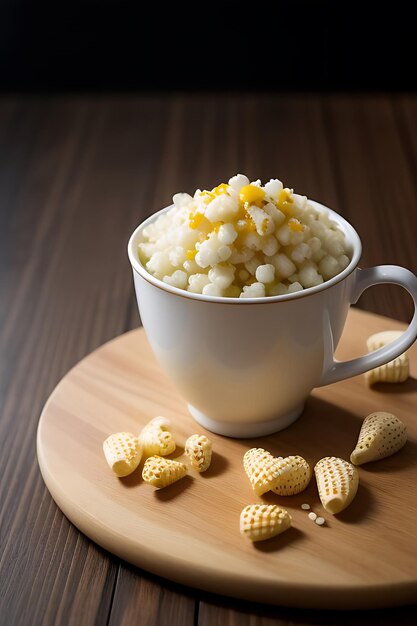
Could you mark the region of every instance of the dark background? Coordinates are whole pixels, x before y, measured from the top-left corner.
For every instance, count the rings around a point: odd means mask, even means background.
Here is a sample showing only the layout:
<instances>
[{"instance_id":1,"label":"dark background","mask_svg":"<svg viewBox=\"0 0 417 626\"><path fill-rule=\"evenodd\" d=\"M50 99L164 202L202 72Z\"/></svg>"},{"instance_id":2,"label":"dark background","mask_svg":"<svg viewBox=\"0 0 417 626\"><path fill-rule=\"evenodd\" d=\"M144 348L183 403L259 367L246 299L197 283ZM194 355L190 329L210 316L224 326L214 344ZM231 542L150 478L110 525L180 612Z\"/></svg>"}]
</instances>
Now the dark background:
<instances>
[{"instance_id":1,"label":"dark background","mask_svg":"<svg viewBox=\"0 0 417 626\"><path fill-rule=\"evenodd\" d=\"M8 0L0 4L0 90L8 92L22 91L168 90L311 90L412 91L417 89L417 73L415 69L417 30L414 2L398 2L384 3L280 1L276 2L253 2L250 12L241 2L231 1L219 2L169 3L117 0L49 3L24 0Z\"/></svg>"}]
</instances>

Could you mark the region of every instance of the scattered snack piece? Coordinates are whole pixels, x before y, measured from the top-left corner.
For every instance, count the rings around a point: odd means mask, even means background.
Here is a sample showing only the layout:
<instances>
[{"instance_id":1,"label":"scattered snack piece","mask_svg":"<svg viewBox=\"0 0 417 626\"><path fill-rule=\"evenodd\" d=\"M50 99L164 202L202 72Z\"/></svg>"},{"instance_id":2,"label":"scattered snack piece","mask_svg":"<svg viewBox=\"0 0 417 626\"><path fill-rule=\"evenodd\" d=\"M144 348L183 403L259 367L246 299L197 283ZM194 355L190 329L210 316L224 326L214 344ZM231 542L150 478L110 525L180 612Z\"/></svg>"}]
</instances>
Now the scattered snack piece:
<instances>
[{"instance_id":1,"label":"scattered snack piece","mask_svg":"<svg viewBox=\"0 0 417 626\"><path fill-rule=\"evenodd\" d=\"M311 509L310 505L307 503L305 503L301 505L301 509L306 510L306 511Z\"/></svg>"},{"instance_id":2,"label":"scattered snack piece","mask_svg":"<svg viewBox=\"0 0 417 626\"><path fill-rule=\"evenodd\" d=\"M244 469L251 483L253 489L259 497L268 491L274 488L282 471L280 462L282 458L275 458L267 451L261 448L252 448L246 452L243 458L243 463Z\"/></svg>"},{"instance_id":3,"label":"scattered snack piece","mask_svg":"<svg viewBox=\"0 0 417 626\"><path fill-rule=\"evenodd\" d=\"M138 466L142 456L142 446L138 438L132 434L127 432L121 432L110 435L104 442L103 447L104 454L108 464L116 476L123 477L132 473Z\"/></svg>"},{"instance_id":4,"label":"scattered snack piece","mask_svg":"<svg viewBox=\"0 0 417 626\"><path fill-rule=\"evenodd\" d=\"M212 454L212 443L206 436L195 434L188 438L185 444L185 454L189 457L192 468L200 473L206 471L210 466Z\"/></svg>"},{"instance_id":5,"label":"scattered snack piece","mask_svg":"<svg viewBox=\"0 0 417 626\"><path fill-rule=\"evenodd\" d=\"M313 512L311 512L308 514L308 518L313 521L315 521L317 518L317 514Z\"/></svg>"},{"instance_id":6,"label":"scattered snack piece","mask_svg":"<svg viewBox=\"0 0 417 626\"><path fill-rule=\"evenodd\" d=\"M307 486L310 481L312 473L310 466L304 458L300 456L290 456L279 460L281 471L277 483L272 489L273 492L281 496L288 496L297 494L303 491Z\"/></svg>"},{"instance_id":7,"label":"scattered snack piece","mask_svg":"<svg viewBox=\"0 0 417 626\"><path fill-rule=\"evenodd\" d=\"M287 530L291 525L291 517L288 511L276 505L263 505L256 504L246 506L242 511L240 517L240 533L245 536L253 542L265 540L273 537Z\"/></svg>"},{"instance_id":8,"label":"scattered snack piece","mask_svg":"<svg viewBox=\"0 0 417 626\"><path fill-rule=\"evenodd\" d=\"M366 381L369 386L379 382L397 383L404 382L409 376L409 360L407 351L393 360L379 367L372 369L364 374ZM367 340L367 347L369 352L372 352L387 345L400 337L404 331L383 331L372 335Z\"/></svg>"},{"instance_id":9,"label":"scattered snack piece","mask_svg":"<svg viewBox=\"0 0 417 626\"><path fill-rule=\"evenodd\" d=\"M366 417L362 425L357 444L350 457L351 462L356 465L360 465L372 461L378 460L390 456L400 450L405 444L407 440L407 433L405 425L394 415L390 413L381 411L370 414Z\"/></svg>"},{"instance_id":10,"label":"scattered snack piece","mask_svg":"<svg viewBox=\"0 0 417 626\"><path fill-rule=\"evenodd\" d=\"M153 455L164 456L171 454L176 449L176 445L169 430L170 422L167 418L159 416L151 420L142 430L139 437L143 447L143 454L148 457Z\"/></svg>"},{"instance_id":11,"label":"scattered snack piece","mask_svg":"<svg viewBox=\"0 0 417 626\"><path fill-rule=\"evenodd\" d=\"M183 478L187 473L187 469L186 465L180 462L163 458L159 456L153 456L148 458L145 462L142 473L143 480L148 483L157 488L163 488Z\"/></svg>"},{"instance_id":12,"label":"scattered snack piece","mask_svg":"<svg viewBox=\"0 0 417 626\"><path fill-rule=\"evenodd\" d=\"M325 519L322 517L316 517L315 522L317 525L321 526L325 524Z\"/></svg>"},{"instance_id":13,"label":"scattered snack piece","mask_svg":"<svg viewBox=\"0 0 417 626\"><path fill-rule=\"evenodd\" d=\"M357 492L358 486L358 472L356 468L348 462L342 459L334 457L325 457L318 462L315 467L315 472L320 499L326 511L332 514L336 514L342 511L351 503Z\"/></svg>"}]
</instances>

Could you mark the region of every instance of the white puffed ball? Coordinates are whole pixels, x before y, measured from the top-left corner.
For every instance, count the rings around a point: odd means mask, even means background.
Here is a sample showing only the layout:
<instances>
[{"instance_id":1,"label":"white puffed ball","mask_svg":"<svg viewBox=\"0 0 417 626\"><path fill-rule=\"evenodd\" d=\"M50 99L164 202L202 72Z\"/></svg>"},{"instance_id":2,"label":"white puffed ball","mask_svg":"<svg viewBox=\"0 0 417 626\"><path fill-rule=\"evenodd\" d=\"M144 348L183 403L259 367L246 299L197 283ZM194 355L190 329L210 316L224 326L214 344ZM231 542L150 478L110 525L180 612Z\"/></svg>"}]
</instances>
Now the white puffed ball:
<instances>
[{"instance_id":1,"label":"white puffed ball","mask_svg":"<svg viewBox=\"0 0 417 626\"><path fill-rule=\"evenodd\" d=\"M225 245L230 245L235 241L237 237L237 233L234 227L231 223L223 224L220 228L218 234L218 238L221 243Z\"/></svg>"},{"instance_id":2,"label":"white puffed ball","mask_svg":"<svg viewBox=\"0 0 417 626\"><path fill-rule=\"evenodd\" d=\"M188 291L201 294L204 287L210 283L208 276L206 274L199 273L189 276L189 282Z\"/></svg>"},{"instance_id":3,"label":"white puffed ball","mask_svg":"<svg viewBox=\"0 0 417 626\"><path fill-rule=\"evenodd\" d=\"M277 239L273 235L269 235L269 236L263 238L261 250L267 257L272 256L277 253L279 246Z\"/></svg>"},{"instance_id":4,"label":"white puffed ball","mask_svg":"<svg viewBox=\"0 0 417 626\"><path fill-rule=\"evenodd\" d=\"M289 244L291 240L291 237L292 233L289 228L287 224L283 224L276 232L276 237L280 244L284 246Z\"/></svg>"},{"instance_id":5,"label":"white puffed ball","mask_svg":"<svg viewBox=\"0 0 417 626\"><path fill-rule=\"evenodd\" d=\"M228 184L235 190L239 192L241 188L249 184L249 180L247 176L240 174L238 174L229 179Z\"/></svg>"},{"instance_id":6,"label":"white puffed ball","mask_svg":"<svg viewBox=\"0 0 417 626\"><path fill-rule=\"evenodd\" d=\"M323 277L327 280L335 276L340 272L340 268L338 260L334 257L330 255L326 255L319 263L319 270Z\"/></svg>"},{"instance_id":7,"label":"white puffed ball","mask_svg":"<svg viewBox=\"0 0 417 626\"><path fill-rule=\"evenodd\" d=\"M213 199L206 207L205 215L208 220L214 223L219 221L228 222L233 220L236 216L239 210L239 205L237 201L226 194L221 194Z\"/></svg>"},{"instance_id":8,"label":"white puffed ball","mask_svg":"<svg viewBox=\"0 0 417 626\"><path fill-rule=\"evenodd\" d=\"M278 197L278 195L283 188L283 184L280 180L276 179L270 179L270 181L264 185L264 190L267 196L273 200L277 201Z\"/></svg>"},{"instance_id":9,"label":"white puffed ball","mask_svg":"<svg viewBox=\"0 0 417 626\"><path fill-rule=\"evenodd\" d=\"M219 260L219 261L223 262L229 259L232 253L232 249L228 246L222 246L218 248L217 253Z\"/></svg>"},{"instance_id":10,"label":"white puffed ball","mask_svg":"<svg viewBox=\"0 0 417 626\"><path fill-rule=\"evenodd\" d=\"M244 244L248 249L252 250L257 251L261 250L262 244L262 239L260 235L256 232L248 232L244 238Z\"/></svg>"},{"instance_id":11,"label":"white puffed ball","mask_svg":"<svg viewBox=\"0 0 417 626\"><path fill-rule=\"evenodd\" d=\"M265 264L259 266L256 270L256 278L258 282L266 284L274 281L275 275L275 267L271 264Z\"/></svg>"},{"instance_id":12,"label":"white puffed ball","mask_svg":"<svg viewBox=\"0 0 417 626\"><path fill-rule=\"evenodd\" d=\"M186 253L184 249L180 246L175 246L169 253L169 258L170 262L174 267L178 267L183 264L186 259Z\"/></svg>"},{"instance_id":13,"label":"white puffed ball","mask_svg":"<svg viewBox=\"0 0 417 626\"><path fill-rule=\"evenodd\" d=\"M192 199L192 197L187 193L178 193L173 196L173 201L174 205L178 208L181 208L189 204L189 203Z\"/></svg>"},{"instance_id":14,"label":"white puffed ball","mask_svg":"<svg viewBox=\"0 0 417 626\"><path fill-rule=\"evenodd\" d=\"M161 278L165 275L169 275L172 271L174 269L169 260L169 254L167 250L155 252L146 264L146 268L150 273L154 275L158 278Z\"/></svg>"},{"instance_id":15,"label":"white puffed ball","mask_svg":"<svg viewBox=\"0 0 417 626\"><path fill-rule=\"evenodd\" d=\"M310 246L305 243L300 243L293 249L290 255L292 260L297 264L301 264L307 259L311 257L312 253Z\"/></svg>"},{"instance_id":16,"label":"white puffed ball","mask_svg":"<svg viewBox=\"0 0 417 626\"><path fill-rule=\"evenodd\" d=\"M349 264L350 263L350 259L346 255L342 255L338 258L338 262L341 270L345 269Z\"/></svg>"},{"instance_id":17,"label":"white puffed ball","mask_svg":"<svg viewBox=\"0 0 417 626\"><path fill-rule=\"evenodd\" d=\"M233 283L235 269L231 266L222 266L216 265L210 270L208 275L209 279L212 283L216 285L222 290L226 289Z\"/></svg>"},{"instance_id":18,"label":"white puffed ball","mask_svg":"<svg viewBox=\"0 0 417 626\"><path fill-rule=\"evenodd\" d=\"M312 237L306 242L310 247L313 253L314 253L321 249L321 240L317 237Z\"/></svg>"},{"instance_id":19,"label":"white puffed ball","mask_svg":"<svg viewBox=\"0 0 417 626\"><path fill-rule=\"evenodd\" d=\"M298 292L303 290L303 289L302 285L298 282L293 282L288 288L287 294L288 293L293 293Z\"/></svg>"},{"instance_id":20,"label":"white puffed ball","mask_svg":"<svg viewBox=\"0 0 417 626\"><path fill-rule=\"evenodd\" d=\"M339 237L332 234L327 237L325 242L325 246L328 252L331 256L336 257L343 255L345 251L343 244Z\"/></svg>"},{"instance_id":21,"label":"white puffed ball","mask_svg":"<svg viewBox=\"0 0 417 626\"><path fill-rule=\"evenodd\" d=\"M170 276L163 276L163 280L165 283L183 290L187 287L188 279L187 273L181 270L177 270Z\"/></svg>"},{"instance_id":22,"label":"white puffed ball","mask_svg":"<svg viewBox=\"0 0 417 626\"><path fill-rule=\"evenodd\" d=\"M296 272L296 267L294 263L288 258L286 254L279 253L271 257L270 262L274 265L276 272L282 280L283 279L287 278Z\"/></svg>"},{"instance_id":23,"label":"white puffed ball","mask_svg":"<svg viewBox=\"0 0 417 626\"><path fill-rule=\"evenodd\" d=\"M242 298L256 298L265 296L265 285L262 283L256 282L251 285L243 287L243 290L239 297Z\"/></svg>"},{"instance_id":24,"label":"white puffed ball","mask_svg":"<svg viewBox=\"0 0 417 626\"><path fill-rule=\"evenodd\" d=\"M215 284L210 283L203 287L202 293L203 295L210 296L218 297L222 296L222 290Z\"/></svg>"},{"instance_id":25,"label":"white puffed ball","mask_svg":"<svg viewBox=\"0 0 417 626\"><path fill-rule=\"evenodd\" d=\"M323 279L322 275L318 273L317 268L314 263L308 262L299 270L299 281L302 286L306 288L316 286L322 283Z\"/></svg>"}]
</instances>

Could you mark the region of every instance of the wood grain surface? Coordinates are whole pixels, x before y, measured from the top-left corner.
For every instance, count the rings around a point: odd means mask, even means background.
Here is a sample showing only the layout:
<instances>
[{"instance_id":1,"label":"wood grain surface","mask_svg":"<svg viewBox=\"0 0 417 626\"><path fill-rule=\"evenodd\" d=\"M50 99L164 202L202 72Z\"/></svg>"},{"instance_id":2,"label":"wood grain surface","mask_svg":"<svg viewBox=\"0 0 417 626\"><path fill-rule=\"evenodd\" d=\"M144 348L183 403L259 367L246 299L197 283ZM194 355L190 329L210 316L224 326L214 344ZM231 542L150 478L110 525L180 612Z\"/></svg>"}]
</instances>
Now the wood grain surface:
<instances>
[{"instance_id":1,"label":"wood grain surface","mask_svg":"<svg viewBox=\"0 0 417 626\"><path fill-rule=\"evenodd\" d=\"M211 434L193 421L183 400L157 364L142 328L110 341L77 364L61 381L48 399L40 419L37 442L38 459L45 483L62 511L81 531L109 551L144 569L190 586L243 599L310 608L371 608L409 603L417 596L417 544L414 538L417 501L412 486L417 483L417 424L414 417L417 400L417 348L410 349L410 379L402 385L383 385L370 389L362 376L314 390L300 419L291 427L272 436L242 440L231 439ZM242 462L244 452L252 447L263 447L276 456L301 455L313 466L322 457L335 455L348 460L355 445L364 415L380 409L396 413L407 425L408 442L401 454L359 469L360 487L353 503L339 516L329 516L320 503L314 478L304 492L294 497L280 497L270 493L260 498L255 495L244 473ZM214 452L210 468L201 476L190 470L188 476L168 488L156 490L141 480L142 465L128 477L118 480L106 466L101 444L111 432L139 432L149 420L160 414L170 419L177 448L169 457L188 463L183 450L187 437L196 432L210 436ZM276 503L288 509L293 519L292 528L275 540L253 545L238 533L240 511L248 504ZM391 319L351 309L337 354L342 361L364 352L367 337L379 331L405 328ZM314 512L326 519L326 527L318 528L299 507L306 500Z\"/></svg>"},{"instance_id":2,"label":"wood grain surface","mask_svg":"<svg viewBox=\"0 0 417 626\"><path fill-rule=\"evenodd\" d=\"M148 215L168 203L173 192L210 186L239 170L263 179L278 175L297 190L336 209L355 225L365 245L361 266L393 262L417 271L415 244L417 229L417 100L416 96L216 95L185 95L23 98L3 98L0 103L0 620L7 624L128 624L135 620L141 624L298 625L415 624L415 607L362 613L317 612L265 607L192 591L132 568L92 544L65 519L51 499L39 473L35 453L35 433L42 406L60 378L81 358L107 340L139 324L125 249L128 237L135 226ZM381 287L367 291L358 306L407 322L412 308L407 296L395 288Z\"/></svg>"}]
</instances>

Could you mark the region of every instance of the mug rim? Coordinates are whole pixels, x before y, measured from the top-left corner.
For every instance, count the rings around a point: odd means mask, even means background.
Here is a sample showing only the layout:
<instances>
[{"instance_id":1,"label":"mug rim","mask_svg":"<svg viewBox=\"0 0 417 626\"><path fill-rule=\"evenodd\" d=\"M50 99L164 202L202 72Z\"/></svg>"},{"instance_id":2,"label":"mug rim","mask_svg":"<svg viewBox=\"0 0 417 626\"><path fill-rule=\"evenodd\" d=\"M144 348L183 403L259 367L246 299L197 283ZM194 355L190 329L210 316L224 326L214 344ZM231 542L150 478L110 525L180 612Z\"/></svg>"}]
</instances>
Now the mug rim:
<instances>
[{"instance_id":1,"label":"mug rim","mask_svg":"<svg viewBox=\"0 0 417 626\"><path fill-rule=\"evenodd\" d=\"M208 296L187 291L170 285L155 277L147 271L138 258L136 241L144 228L176 205L172 204L152 214L137 226L130 237L127 248L130 262L134 271L147 282L160 289L173 295L188 299L211 303L237 305L260 304L273 303L301 299L325 290L342 281L356 269L362 253L362 244L358 233L348 221L335 211L315 200L307 200L321 213L328 212L330 218L337 222L344 233L348 242L352 247L352 257L347 267L334 277L320 284L294 293L275 296L267 296L255 298L240 298L220 296Z\"/></svg>"}]
</instances>

